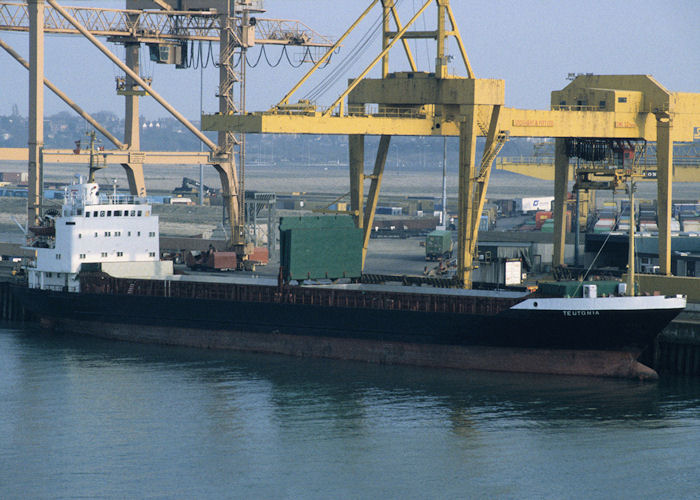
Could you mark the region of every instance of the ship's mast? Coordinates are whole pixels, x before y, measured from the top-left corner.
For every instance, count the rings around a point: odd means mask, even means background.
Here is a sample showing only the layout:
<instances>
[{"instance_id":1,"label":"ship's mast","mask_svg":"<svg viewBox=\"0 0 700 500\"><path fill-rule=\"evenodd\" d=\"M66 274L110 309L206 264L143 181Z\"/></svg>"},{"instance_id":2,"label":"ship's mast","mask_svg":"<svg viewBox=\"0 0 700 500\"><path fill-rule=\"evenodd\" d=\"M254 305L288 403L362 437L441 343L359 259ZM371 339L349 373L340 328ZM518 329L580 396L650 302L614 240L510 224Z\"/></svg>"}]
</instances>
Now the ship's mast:
<instances>
[{"instance_id":1,"label":"ship's mast","mask_svg":"<svg viewBox=\"0 0 700 500\"><path fill-rule=\"evenodd\" d=\"M629 194L630 213L629 232L629 244L628 265L627 288L627 296L634 296L635 292L634 288L635 284L635 201L634 192L636 189L636 184L633 176L630 176L628 188Z\"/></svg>"},{"instance_id":2,"label":"ship's mast","mask_svg":"<svg viewBox=\"0 0 700 500\"><path fill-rule=\"evenodd\" d=\"M100 162L100 157L97 153L95 144L96 140L96 134L93 130L87 133L90 139L89 146L90 157L89 158L89 172L88 183L95 183L95 173L96 171L105 167L104 161Z\"/></svg>"},{"instance_id":3,"label":"ship's mast","mask_svg":"<svg viewBox=\"0 0 700 500\"><path fill-rule=\"evenodd\" d=\"M442 210L441 225L445 228L448 226L447 221L447 187L446 183L447 167L447 139L445 136L443 139L443 147L442 184Z\"/></svg>"}]
</instances>

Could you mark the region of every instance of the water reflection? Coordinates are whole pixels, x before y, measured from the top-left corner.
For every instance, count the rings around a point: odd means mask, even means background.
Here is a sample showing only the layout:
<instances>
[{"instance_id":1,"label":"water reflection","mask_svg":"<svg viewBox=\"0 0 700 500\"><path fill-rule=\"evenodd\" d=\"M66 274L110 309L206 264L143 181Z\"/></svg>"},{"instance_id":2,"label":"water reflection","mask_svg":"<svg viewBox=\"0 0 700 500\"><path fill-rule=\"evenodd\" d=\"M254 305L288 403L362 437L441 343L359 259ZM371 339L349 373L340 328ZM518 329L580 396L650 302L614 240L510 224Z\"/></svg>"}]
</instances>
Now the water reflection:
<instances>
[{"instance_id":1,"label":"water reflection","mask_svg":"<svg viewBox=\"0 0 700 500\"><path fill-rule=\"evenodd\" d=\"M299 359L281 356L124 343L66 334L56 335L29 328L12 337L23 355L3 377L15 377L23 383L30 385L42 360L49 364L54 380L76 383L75 373L90 377L110 377L118 371L119 377L134 381L159 379L183 381L192 390L205 390L209 397L204 408L218 427L215 432L244 433L252 430L239 428L242 421L235 415L245 411L248 421L265 422L281 429L310 422L326 421L330 432L358 432L389 417L395 426L416 427L427 419L446 422L458 434L470 434L476 420L482 425L537 426L565 426L576 420L608 426L633 421L638 425L656 426L669 425L671 420L697 408L700 401L700 382L696 379L665 377L656 383L609 379L439 370L423 368L377 365L333 360ZM111 394L130 400L132 394ZM32 387L21 388L23 393L32 393ZM86 398L99 398L100 394L86 394ZM30 372L20 375L26 363Z\"/></svg>"}]
</instances>

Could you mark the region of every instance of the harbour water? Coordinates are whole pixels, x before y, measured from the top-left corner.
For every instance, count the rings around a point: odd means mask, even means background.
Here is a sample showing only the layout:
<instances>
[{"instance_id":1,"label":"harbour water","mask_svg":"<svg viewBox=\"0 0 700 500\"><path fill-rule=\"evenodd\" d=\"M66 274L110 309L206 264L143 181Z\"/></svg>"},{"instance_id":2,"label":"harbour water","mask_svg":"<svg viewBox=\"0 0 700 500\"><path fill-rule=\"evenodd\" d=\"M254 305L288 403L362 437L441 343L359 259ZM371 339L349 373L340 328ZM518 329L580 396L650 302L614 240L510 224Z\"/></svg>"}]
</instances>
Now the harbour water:
<instances>
[{"instance_id":1,"label":"harbour water","mask_svg":"<svg viewBox=\"0 0 700 500\"><path fill-rule=\"evenodd\" d=\"M655 383L600 379L450 371L132 344L71 335L52 334L28 325L1 323L0 328L0 498L481 498L697 498L700 470L700 379L668 376Z\"/></svg>"}]
</instances>

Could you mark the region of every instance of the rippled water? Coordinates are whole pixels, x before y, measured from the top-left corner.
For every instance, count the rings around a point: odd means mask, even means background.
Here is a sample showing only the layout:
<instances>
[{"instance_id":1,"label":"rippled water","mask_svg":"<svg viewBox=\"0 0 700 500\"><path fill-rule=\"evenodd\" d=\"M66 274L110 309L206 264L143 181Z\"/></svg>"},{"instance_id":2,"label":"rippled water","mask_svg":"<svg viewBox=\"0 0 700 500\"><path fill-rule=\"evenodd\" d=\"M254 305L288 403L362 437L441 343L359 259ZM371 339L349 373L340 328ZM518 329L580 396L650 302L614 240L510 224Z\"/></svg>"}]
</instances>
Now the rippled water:
<instances>
[{"instance_id":1,"label":"rippled water","mask_svg":"<svg viewBox=\"0 0 700 500\"><path fill-rule=\"evenodd\" d=\"M42 332L34 328L0 324L0 498L128 497L331 498L495 498L695 498L700 478L700 380L671 377L652 383L570 377L552 377L449 371L130 344Z\"/></svg>"}]
</instances>

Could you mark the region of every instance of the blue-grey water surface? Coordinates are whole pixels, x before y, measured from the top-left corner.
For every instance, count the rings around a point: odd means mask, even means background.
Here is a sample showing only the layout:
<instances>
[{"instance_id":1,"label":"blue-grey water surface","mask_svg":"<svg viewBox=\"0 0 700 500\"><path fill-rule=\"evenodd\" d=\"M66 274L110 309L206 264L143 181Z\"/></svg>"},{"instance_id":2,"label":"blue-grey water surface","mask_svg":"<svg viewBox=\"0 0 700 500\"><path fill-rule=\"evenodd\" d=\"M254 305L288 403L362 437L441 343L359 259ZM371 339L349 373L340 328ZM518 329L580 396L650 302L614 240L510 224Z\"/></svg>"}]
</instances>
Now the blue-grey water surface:
<instances>
[{"instance_id":1,"label":"blue-grey water surface","mask_svg":"<svg viewBox=\"0 0 700 500\"><path fill-rule=\"evenodd\" d=\"M554 377L450 371L121 343L86 337L52 334L33 327L0 323L0 498L505 498L697 498L700 487L700 379L664 377L657 383L570 377Z\"/></svg>"}]
</instances>

